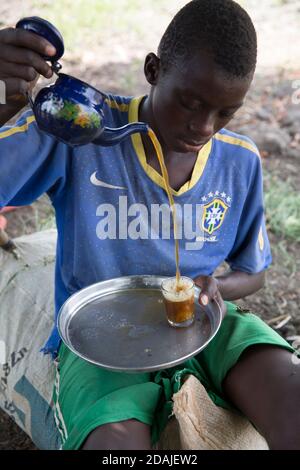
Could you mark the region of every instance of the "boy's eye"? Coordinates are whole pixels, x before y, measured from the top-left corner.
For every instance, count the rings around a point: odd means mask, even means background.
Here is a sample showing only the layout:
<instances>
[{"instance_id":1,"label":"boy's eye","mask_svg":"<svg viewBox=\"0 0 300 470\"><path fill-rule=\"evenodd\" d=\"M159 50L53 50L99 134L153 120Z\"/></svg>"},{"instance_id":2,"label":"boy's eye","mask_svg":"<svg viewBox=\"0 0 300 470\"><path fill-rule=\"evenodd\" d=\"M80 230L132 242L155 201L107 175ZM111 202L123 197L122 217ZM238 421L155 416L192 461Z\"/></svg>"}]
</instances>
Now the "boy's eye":
<instances>
[{"instance_id":1,"label":"boy's eye","mask_svg":"<svg viewBox=\"0 0 300 470\"><path fill-rule=\"evenodd\" d=\"M180 101L181 106L191 111L195 111L199 109L200 105L201 104L197 103L190 102L186 100L181 98Z\"/></svg>"}]
</instances>

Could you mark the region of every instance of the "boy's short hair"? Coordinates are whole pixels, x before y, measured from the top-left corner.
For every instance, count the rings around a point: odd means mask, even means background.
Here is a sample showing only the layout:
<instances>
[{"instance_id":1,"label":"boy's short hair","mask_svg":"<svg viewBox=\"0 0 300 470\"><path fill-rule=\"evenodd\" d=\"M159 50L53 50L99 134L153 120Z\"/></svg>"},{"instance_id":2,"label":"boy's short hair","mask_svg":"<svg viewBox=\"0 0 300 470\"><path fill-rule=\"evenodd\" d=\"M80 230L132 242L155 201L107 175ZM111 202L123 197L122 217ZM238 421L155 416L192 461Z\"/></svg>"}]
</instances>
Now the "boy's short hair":
<instances>
[{"instance_id":1,"label":"boy's short hair","mask_svg":"<svg viewBox=\"0 0 300 470\"><path fill-rule=\"evenodd\" d=\"M199 51L205 52L213 56L214 61L228 77L245 78L255 71L257 56L257 41L256 32L251 19L245 10L238 4L232 0L192 0L177 13L169 25L160 42L158 50L162 71L167 72L173 64L180 68Z\"/></svg>"}]
</instances>

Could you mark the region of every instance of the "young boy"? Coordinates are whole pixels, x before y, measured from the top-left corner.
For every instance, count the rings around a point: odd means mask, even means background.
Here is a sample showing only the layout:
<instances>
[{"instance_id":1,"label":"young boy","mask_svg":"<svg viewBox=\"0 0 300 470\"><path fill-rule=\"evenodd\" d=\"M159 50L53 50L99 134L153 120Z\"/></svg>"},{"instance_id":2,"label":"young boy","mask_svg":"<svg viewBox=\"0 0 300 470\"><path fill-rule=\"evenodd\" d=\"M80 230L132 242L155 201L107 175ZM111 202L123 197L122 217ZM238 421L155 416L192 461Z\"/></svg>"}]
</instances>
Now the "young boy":
<instances>
[{"instance_id":1,"label":"young boy","mask_svg":"<svg viewBox=\"0 0 300 470\"><path fill-rule=\"evenodd\" d=\"M161 144L176 203L181 206L203 204L204 218L194 222L201 225L204 234L199 249L187 250L184 238L180 241L180 266L182 274L192 277L203 290L199 301L205 304L214 299L235 300L255 292L263 286L264 272L272 260L264 222L261 166L258 150L250 140L225 129L235 112L241 107L252 80L256 64L256 34L250 18L240 6L231 0L194 0L186 5L174 18L160 42L158 54L150 53L145 60L145 77L151 86L149 95L139 98L107 95L106 115L110 128L138 120L147 122L155 132ZM44 350L56 357L57 375L54 391L56 423L62 436L62 449L149 449L158 438L171 410L171 393L166 386L180 382L186 373L194 373L206 387L213 400L220 406L241 410L264 436L272 449L300 449L300 369L292 360L294 351L284 340L255 315L241 313L233 303L225 302L227 312L217 335L203 352L183 365L157 373L124 374L107 371L83 361L69 351L61 342L55 327ZM151 205L168 203L155 152L147 137L137 134L116 146L105 148L91 144L73 149L40 132L31 112L27 111L14 127L2 128L0 134L0 206L29 204L46 191L55 209L58 233L56 272L56 312L71 294L95 282L124 275L143 274L175 275L174 241L163 238L161 226L158 237L152 237L140 228L140 235L121 237L111 224L118 219L121 203L145 205L150 211ZM0 106L2 125L26 104L21 94L34 86L38 73L50 78L51 70L41 57L49 46L46 41L26 31L5 29L0 32L0 77L7 85L7 105ZM231 271L214 278L214 271L226 259ZM108 207L115 209L108 215ZM125 223L130 225L130 214Z\"/></svg>"}]
</instances>

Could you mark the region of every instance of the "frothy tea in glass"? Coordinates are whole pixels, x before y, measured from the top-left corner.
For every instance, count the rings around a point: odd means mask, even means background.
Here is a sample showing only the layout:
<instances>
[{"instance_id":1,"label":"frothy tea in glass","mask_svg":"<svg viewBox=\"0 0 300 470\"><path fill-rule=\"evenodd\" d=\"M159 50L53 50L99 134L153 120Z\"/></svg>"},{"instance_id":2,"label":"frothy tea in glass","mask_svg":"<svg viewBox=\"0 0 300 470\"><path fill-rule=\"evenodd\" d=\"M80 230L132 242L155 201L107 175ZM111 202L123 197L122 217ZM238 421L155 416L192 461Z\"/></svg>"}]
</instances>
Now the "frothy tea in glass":
<instances>
[{"instance_id":1,"label":"frothy tea in glass","mask_svg":"<svg viewBox=\"0 0 300 470\"><path fill-rule=\"evenodd\" d=\"M168 278L163 281L161 286L166 312L167 319L170 325L177 327L186 327L192 324L194 320L194 284L193 280L187 277L181 276L178 282L176 277Z\"/></svg>"}]
</instances>

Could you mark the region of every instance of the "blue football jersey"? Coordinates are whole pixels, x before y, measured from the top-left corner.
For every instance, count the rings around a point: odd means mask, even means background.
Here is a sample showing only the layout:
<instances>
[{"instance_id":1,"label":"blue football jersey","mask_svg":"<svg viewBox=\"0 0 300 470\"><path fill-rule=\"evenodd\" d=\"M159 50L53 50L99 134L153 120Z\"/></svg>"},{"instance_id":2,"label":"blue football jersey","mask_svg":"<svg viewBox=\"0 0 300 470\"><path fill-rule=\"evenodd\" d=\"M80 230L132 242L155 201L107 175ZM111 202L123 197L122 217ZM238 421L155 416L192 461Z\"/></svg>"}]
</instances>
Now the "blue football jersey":
<instances>
[{"instance_id":1,"label":"blue football jersey","mask_svg":"<svg viewBox=\"0 0 300 470\"><path fill-rule=\"evenodd\" d=\"M3 127L0 132L0 207L7 205L28 205L41 195L47 193L55 210L58 234L55 279L55 298L56 314L69 296L79 290L96 282L117 277L136 274L175 275L175 261L172 217L162 176L148 164L140 134L136 134L111 147L103 147L93 144L72 148L39 130L32 112L28 110L13 127ZM200 151L190 180L177 191L173 190L177 216L177 234L180 250L180 269L182 274L194 278L200 275L212 275L218 266L225 260L233 270L255 273L265 270L271 262L270 248L264 220L262 172L259 153L254 143L247 137L222 129ZM136 98L107 95L105 110L108 127L119 127L138 120L139 106L143 97ZM60 342L56 325L43 351L56 355Z\"/></svg>"}]
</instances>

